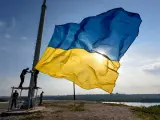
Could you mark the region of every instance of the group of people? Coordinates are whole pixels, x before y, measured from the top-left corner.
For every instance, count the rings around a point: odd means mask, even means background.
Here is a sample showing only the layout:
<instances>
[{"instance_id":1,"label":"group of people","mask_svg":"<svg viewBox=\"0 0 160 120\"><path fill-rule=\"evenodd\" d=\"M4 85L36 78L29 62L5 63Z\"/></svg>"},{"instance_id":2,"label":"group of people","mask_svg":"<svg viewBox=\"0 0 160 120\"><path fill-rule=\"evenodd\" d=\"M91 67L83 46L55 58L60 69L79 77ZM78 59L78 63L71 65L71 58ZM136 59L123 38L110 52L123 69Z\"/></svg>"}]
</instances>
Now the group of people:
<instances>
[{"instance_id":1,"label":"group of people","mask_svg":"<svg viewBox=\"0 0 160 120\"><path fill-rule=\"evenodd\" d=\"M19 94L16 89L15 91L12 95L11 110L13 108L13 104L16 109L17 106L17 100L19 96ZM39 105L42 105L43 95L44 92L42 91L39 98Z\"/></svg>"},{"instance_id":2,"label":"group of people","mask_svg":"<svg viewBox=\"0 0 160 120\"><path fill-rule=\"evenodd\" d=\"M34 87L37 88L37 79L39 71L37 70L32 70L34 71L30 70L29 72L29 68L25 68L27 69L23 69L20 75L20 81L21 79L19 86L21 89L24 82L25 76L27 73L31 73L33 75L34 79ZM13 104L16 109L17 104L17 100L19 96L18 92L16 91L18 90L15 90L11 97L12 97L11 108L12 110ZM39 98L40 100L39 105L43 104L42 103L43 97L43 93L45 92L42 91Z\"/></svg>"}]
</instances>

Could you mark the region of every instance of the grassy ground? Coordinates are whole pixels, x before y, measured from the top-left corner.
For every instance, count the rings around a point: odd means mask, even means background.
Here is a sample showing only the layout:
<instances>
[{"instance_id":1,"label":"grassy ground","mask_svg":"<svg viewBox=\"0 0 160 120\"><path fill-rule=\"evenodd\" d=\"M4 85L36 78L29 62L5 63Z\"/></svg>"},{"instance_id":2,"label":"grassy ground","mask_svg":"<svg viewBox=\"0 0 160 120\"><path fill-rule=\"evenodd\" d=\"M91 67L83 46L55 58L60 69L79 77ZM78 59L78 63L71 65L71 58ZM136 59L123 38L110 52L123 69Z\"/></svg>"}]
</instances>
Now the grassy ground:
<instances>
[{"instance_id":1,"label":"grassy ground","mask_svg":"<svg viewBox=\"0 0 160 120\"><path fill-rule=\"evenodd\" d=\"M44 102L44 104L42 104L46 107L50 107L53 106L55 107L66 108L71 111L84 111L85 109L84 108L84 104L86 103L82 102L73 103L67 104L69 103L63 103L62 105L62 102Z\"/></svg>"},{"instance_id":2,"label":"grassy ground","mask_svg":"<svg viewBox=\"0 0 160 120\"><path fill-rule=\"evenodd\" d=\"M70 104L63 102L65 103L57 102L44 102L43 105L44 106L47 108L58 107L56 108L68 109L70 111L76 111L74 112L79 111L85 111L84 106L85 103L83 102L79 102L72 104L70 102ZM44 119L47 113L47 111L42 111L44 112L40 112L28 115L24 115L24 116L19 118L19 120L39 120ZM57 110L53 112L53 114L58 113L56 114L60 113L64 112L64 111L60 109L61 110Z\"/></svg>"},{"instance_id":3,"label":"grassy ground","mask_svg":"<svg viewBox=\"0 0 160 120\"><path fill-rule=\"evenodd\" d=\"M153 106L151 107L130 107L130 108L137 116L140 120L160 120L160 106ZM84 107L84 103L82 102L74 104L71 104L67 105L69 104L64 105L63 103L63 105L60 103L48 103L50 102L46 103L45 102L44 106L48 107L50 106L51 108L51 106L63 108L66 107L68 110L73 111L85 111ZM44 118L43 113L39 112L41 113L31 114L33 115L27 115L20 119L21 120L38 120L43 118L43 116ZM107 105L112 106L126 106L122 104L107 103ZM56 113L60 112L64 112L60 110L55 112L58 112Z\"/></svg>"},{"instance_id":4,"label":"grassy ground","mask_svg":"<svg viewBox=\"0 0 160 120\"><path fill-rule=\"evenodd\" d=\"M133 113L137 115L137 117L143 120L160 120L160 105L156 105L158 106L144 107L136 107L128 106L132 111ZM105 103L106 105L113 106L126 106L127 108L127 105L121 104L109 103Z\"/></svg>"},{"instance_id":5,"label":"grassy ground","mask_svg":"<svg viewBox=\"0 0 160 120\"><path fill-rule=\"evenodd\" d=\"M160 104L159 106L145 107L135 107L127 106L123 104L106 103L104 104L98 102L78 101L46 101L42 104L47 108L45 110L40 112L28 115L14 116L4 118L3 120L11 120L9 119L16 120L43 120L47 119L64 120L76 120L80 119L93 120L102 120L100 119L115 120L160 120Z\"/></svg>"},{"instance_id":6,"label":"grassy ground","mask_svg":"<svg viewBox=\"0 0 160 120\"><path fill-rule=\"evenodd\" d=\"M19 120L39 120L44 118L43 113L41 112L37 113L36 113L28 115L24 115L24 116L19 118Z\"/></svg>"},{"instance_id":7,"label":"grassy ground","mask_svg":"<svg viewBox=\"0 0 160 120\"><path fill-rule=\"evenodd\" d=\"M132 107L131 109L137 116L143 120L160 120L160 105L158 106L153 106L146 108L148 107Z\"/></svg>"}]
</instances>

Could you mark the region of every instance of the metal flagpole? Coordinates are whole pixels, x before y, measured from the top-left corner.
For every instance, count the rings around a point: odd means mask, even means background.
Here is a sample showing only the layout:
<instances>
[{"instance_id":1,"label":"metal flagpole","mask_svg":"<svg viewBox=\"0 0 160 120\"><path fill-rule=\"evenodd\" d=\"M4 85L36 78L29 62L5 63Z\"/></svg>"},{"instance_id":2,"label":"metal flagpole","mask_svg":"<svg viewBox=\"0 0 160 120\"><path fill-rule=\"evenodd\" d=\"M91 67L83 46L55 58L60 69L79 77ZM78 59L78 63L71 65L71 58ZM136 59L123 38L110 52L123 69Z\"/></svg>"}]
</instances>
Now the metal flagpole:
<instances>
[{"instance_id":1,"label":"metal flagpole","mask_svg":"<svg viewBox=\"0 0 160 120\"><path fill-rule=\"evenodd\" d=\"M73 96L74 100L76 100L75 91L75 83L73 83Z\"/></svg>"},{"instance_id":2,"label":"metal flagpole","mask_svg":"<svg viewBox=\"0 0 160 120\"><path fill-rule=\"evenodd\" d=\"M12 99L12 95L14 90L14 86L10 88L12 88L11 96L9 100L8 108L8 112L10 110Z\"/></svg>"},{"instance_id":3,"label":"metal flagpole","mask_svg":"<svg viewBox=\"0 0 160 120\"><path fill-rule=\"evenodd\" d=\"M40 18L38 31L36 44L35 49L34 58L32 66L32 71L36 70L34 68L39 60L40 52L42 38L43 28L45 15L45 11L47 7L46 6L46 0L44 0L42 6L41 10L41 14ZM28 98L28 104L29 108L32 107L33 102L32 99L34 97L35 91L34 89L35 85L34 81L36 81L34 77L34 74L31 74L30 85L29 84L30 89L29 87Z\"/></svg>"}]
</instances>

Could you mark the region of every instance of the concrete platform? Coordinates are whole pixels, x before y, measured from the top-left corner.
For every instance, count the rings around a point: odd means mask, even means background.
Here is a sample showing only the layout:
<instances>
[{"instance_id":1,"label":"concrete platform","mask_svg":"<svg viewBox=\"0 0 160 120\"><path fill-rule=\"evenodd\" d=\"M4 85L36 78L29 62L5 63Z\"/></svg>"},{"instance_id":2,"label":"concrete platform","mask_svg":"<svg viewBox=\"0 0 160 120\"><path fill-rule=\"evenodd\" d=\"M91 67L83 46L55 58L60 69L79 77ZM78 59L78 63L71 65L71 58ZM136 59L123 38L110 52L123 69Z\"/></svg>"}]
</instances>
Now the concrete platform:
<instances>
[{"instance_id":1,"label":"concrete platform","mask_svg":"<svg viewBox=\"0 0 160 120\"><path fill-rule=\"evenodd\" d=\"M36 107L31 109L26 110L24 109L19 109L17 110L15 109L11 111L6 111L1 113L1 115L2 117L7 116L15 115L13 116L20 115L25 115L34 113L44 110L45 107L41 106L40 107Z\"/></svg>"}]
</instances>

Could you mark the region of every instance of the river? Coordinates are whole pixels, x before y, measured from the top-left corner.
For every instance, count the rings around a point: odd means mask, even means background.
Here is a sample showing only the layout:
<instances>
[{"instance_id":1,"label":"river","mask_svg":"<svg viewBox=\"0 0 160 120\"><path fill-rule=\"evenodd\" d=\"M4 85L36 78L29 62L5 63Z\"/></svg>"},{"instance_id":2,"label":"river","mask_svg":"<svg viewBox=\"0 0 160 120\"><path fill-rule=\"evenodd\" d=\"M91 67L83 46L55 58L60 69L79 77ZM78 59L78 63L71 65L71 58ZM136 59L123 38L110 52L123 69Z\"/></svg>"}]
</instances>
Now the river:
<instances>
[{"instance_id":1,"label":"river","mask_svg":"<svg viewBox=\"0 0 160 120\"><path fill-rule=\"evenodd\" d=\"M101 102L104 103L109 103L122 104L130 106L132 106L143 107L141 106L148 107L158 105L160 105L160 103L148 103L134 102Z\"/></svg>"}]
</instances>

